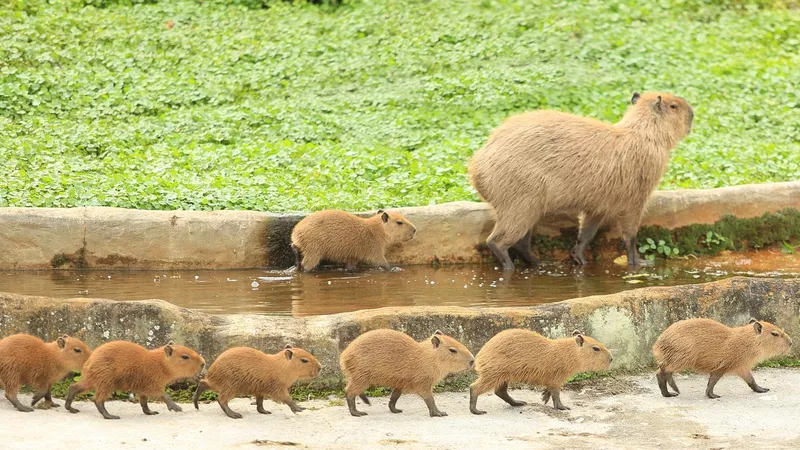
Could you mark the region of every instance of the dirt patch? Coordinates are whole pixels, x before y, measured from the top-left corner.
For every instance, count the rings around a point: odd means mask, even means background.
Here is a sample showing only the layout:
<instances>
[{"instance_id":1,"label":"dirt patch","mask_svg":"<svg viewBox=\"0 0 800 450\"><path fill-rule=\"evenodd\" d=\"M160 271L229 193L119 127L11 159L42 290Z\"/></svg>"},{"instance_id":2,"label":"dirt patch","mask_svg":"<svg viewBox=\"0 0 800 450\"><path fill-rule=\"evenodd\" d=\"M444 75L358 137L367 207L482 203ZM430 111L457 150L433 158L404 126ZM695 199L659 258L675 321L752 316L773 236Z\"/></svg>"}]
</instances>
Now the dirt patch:
<instances>
[{"instance_id":1,"label":"dirt patch","mask_svg":"<svg viewBox=\"0 0 800 450\"><path fill-rule=\"evenodd\" d=\"M580 392L582 396L597 397L602 397L629 394L640 394L647 391L628 377L607 377L577 381L565 385L564 389L571 391Z\"/></svg>"}]
</instances>

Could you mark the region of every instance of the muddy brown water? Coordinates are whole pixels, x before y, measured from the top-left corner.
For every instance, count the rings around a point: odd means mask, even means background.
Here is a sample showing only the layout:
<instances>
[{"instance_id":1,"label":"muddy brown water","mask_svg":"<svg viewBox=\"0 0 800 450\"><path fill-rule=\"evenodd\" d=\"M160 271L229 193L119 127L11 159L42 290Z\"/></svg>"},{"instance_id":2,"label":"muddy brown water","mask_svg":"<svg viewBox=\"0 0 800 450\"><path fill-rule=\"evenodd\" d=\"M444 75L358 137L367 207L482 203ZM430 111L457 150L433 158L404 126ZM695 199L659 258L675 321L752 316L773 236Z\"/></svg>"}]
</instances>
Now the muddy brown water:
<instances>
[{"instance_id":1,"label":"muddy brown water","mask_svg":"<svg viewBox=\"0 0 800 450\"><path fill-rule=\"evenodd\" d=\"M247 270L196 270L176 271L154 270L129 271L107 270L73 271L0 271L0 292L68 298L77 297L106 298L116 300L162 299L180 306L212 313L247 313L302 316L328 314L389 306L527 306L648 286L666 286L707 282L738 275L770 277L800 277L800 259L792 255L762 254L728 256L709 260L676 261L631 272L626 267L613 264L592 264L581 268L560 264L548 264L508 275L489 265L446 266L441 268L414 266L396 268L389 272L375 270L358 273L330 270L309 274L298 274L291 271Z\"/></svg>"}]
</instances>

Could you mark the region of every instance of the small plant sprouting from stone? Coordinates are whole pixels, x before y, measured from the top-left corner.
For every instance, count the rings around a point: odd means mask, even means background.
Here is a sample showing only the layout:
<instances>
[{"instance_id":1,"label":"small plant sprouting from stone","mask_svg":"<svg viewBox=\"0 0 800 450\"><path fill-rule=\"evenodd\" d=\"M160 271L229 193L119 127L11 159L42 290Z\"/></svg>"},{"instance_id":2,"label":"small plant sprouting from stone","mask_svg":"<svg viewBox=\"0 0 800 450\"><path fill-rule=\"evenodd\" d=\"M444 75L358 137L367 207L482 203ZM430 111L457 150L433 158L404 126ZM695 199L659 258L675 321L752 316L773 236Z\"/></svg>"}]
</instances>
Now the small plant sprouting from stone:
<instances>
[{"instance_id":1,"label":"small plant sprouting from stone","mask_svg":"<svg viewBox=\"0 0 800 450\"><path fill-rule=\"evenodd\" d=\"M651 238L647 238L645 243L639 247L639 252L645 255L646 260L655 261L656 255L660 255L666 258L674 258L679 256L680 250L676 247L672 247L663 240L656 241Z\"/></svg>"},{"instance_id":2,"label":"small plant sprouting from stone","mask_svg":"<svg viewBox=\"0 0 800 450\"><path fill-rule=\"evenodd\" d=\"M707 248L712 248L710 247L724 245L728 242L728 239L712 231L708 231L705 236L703 243Z\"/></svg>"},{"instance_id":3,"label":"small plant sprouting from stone","mask_svg":"<svg viewBox=\"0 0 800 450\"><path fill-rule=\"evenodd\" d=\"M795 254L797 248L789 243L788 243L784 241L782 243L781 241L782 246L781 248L781 252L785 254L791 255Z\"/></svg>"}]
</instances>

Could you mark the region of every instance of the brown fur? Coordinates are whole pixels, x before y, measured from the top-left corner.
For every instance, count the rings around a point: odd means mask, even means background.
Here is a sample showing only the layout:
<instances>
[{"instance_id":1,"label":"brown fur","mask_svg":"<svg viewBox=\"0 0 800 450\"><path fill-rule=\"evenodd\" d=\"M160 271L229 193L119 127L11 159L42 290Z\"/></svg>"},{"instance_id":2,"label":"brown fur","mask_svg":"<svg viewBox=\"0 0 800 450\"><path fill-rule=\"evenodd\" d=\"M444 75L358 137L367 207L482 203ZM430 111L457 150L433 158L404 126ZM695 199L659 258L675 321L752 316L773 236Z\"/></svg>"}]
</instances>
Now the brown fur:
<instances>
[{"instance_id":1,"label":"brown fur","mask_svg":"<svg viewBox=\"0 0 800 450\"><path fill-rule=\"evenodd\" d=\"M773 324L753 319L746 325L732 328L710 319L696 318L677 322L668 327L658 338L653 347L653 352L659 367L658 377L663 396L674 396L666 390L666 382L677 392L672 373L687 369L710 374L713 381L707 390L707 396L714 398L713 386L720 377L726 374L735 374L742 378L758 393L761 388L755 384L751 370L759 362L788 352L792 343L791 337Z\"/></svg>"},{"instance_id":2,"label":"brown fur","mask_svg":"<svg viewBox=\"0 0 800 450\"><path fill-rule=\"evenodd\" d=\"M501 332L493 337L481 348L476 357L476 369L479 377L471 387L471 410L478 415L484 412L475 410L477 397L486 392L502 390L505 394L509 383L519 382L546 387L545 400L554 397L554 405L559 408L560 400L556 400L561 388L572 375L581 372L607 370L613 358L609 350L597 341L576 331L572 337L552 340L532 331L523 329L510 329ZM523 404L525 403L505 400L511 403Z\"/></svg>"},{"instance_id":3,"label":"brown fur","mask_svg":"<svg viewBox=\"0 0 800 450\"><path fill-rule=\"evenodd\" d=\"M52 402L50 391L53 384L73 372L80 372L92 352L90 348L80 340L65 335L50 343L45 343L37 337L25 334L15 334L0 341L0 383L4 388L6 398L20 411L29 412L33 409L20 404L17 398L20 386L24 384L35 389L36 393L31 406L44 397L49 406L57 406Z\"/></svg>"},{"instance_id":4,"label":"brown fur","mask_svg":"<svg viewBox=\"0 0 800 450\"><path fill-rule=\"evenodd\" d=\"M293 401L289 392L291 386L297 379L309 379L317 376L322 366L314 356L303 349L288 347L275 354L266 354L253 348L239 347L228 349L219 356L210 367L206 378L199 384L194 396L194 406L199 409L198 401L201 393L208 389L218 391L218 401L223 410L232 418L242 418L240 414L231 412L227 402L240 395L252 395L256 397L259 413L270 414L262 408L264 398L289 405L293 412L301 410Z\"/></svg>"},{"instance_id":5,"label":"brown fur","mask_svg":"<svg viewBox=\"0 0 800 450\"><path fill-rule=\"evenodd\" d=\"M295 253L297 267L306 271L313 270L323 260L346 264L348 269L353 269L360 261L388 269L389 265L385 257L385 252L388 247L413 239L416 231L414 225L401 215L382 211L370 218L364 219L343 211L335 210L326 210L311 214L299 222L294 228L292 234L292 247Z\"/></svg>"},{"instance_id":6,"label":"brown fur","mask_svg":"<svg viewBox=\"0 0 800 450\"><path fill-rule=\"evenodd\" d=\"M608 222L618 222L627 246L635 239L643 210L650 195L657 186L667 166L671 151L690 131L693 118L692 108L684 99L667 93L650 92L641 95L635 94L622 120L613 125L593 119L555 111L538 111L512 116L492 132L485 146L475 153L469 167L471 182L483 199L493 206L497 222L487 241L505 269L513 269L513 264L508 256L508 248L519 246L520 255L530 263L536 261L530 253L530 232L540 218L547 214L561 212L582 215L581 235L572 256L578 263L585 263L583 252L599 227ZM629 264L640 263L637 253L629 256Z\"/></svg>"},{"instance_id":7,"label":"brown fur","mask_svg":"<svg viewBox=\"0 0 800 450\"><path fill-rule=\"evenodd\" d=\"M104 403L115 390L127 391L139 394L145 414L150 414L147 404L147 398L157 398L165 400L171 410L180 410L164 392L165 386L178 380L196 378L205 366L205 360L193 350L187 347L171 343L166 346L150 350L132 342L122 341L114 341L102 345L94 351L84 367L81 380L70 387L65 407L73 413L79 412L70 406L75 396L93 389L95 390L94 400L98 409L105 418L119 418L109 415L105 410Z\"/></svg>"},{"instance_id":8,"label":"brown fur","mask_svg":"<svg viewBox=\"0 0 800 450\"><path fill-rule=\"evenodd\" d=\"M342 372L347 381L345 391L352 414L355 410L354 397L358 395L367 402L362 392L373 386L383 386L391 388L396 391L393 396L403 394L416 394L424 398L432 416L447 415L436 409L433 399L433 386L448 374L470 369L474 362L474 357L468 349L456 340L437 331L432 337L421 342L417 342L404 333L387 329L380 329L367 332L356 338L341 354L340 361ZM394 398L389 407L394 412L400 412L393 407L398 399Z\"/></svg>"}]
</instances>

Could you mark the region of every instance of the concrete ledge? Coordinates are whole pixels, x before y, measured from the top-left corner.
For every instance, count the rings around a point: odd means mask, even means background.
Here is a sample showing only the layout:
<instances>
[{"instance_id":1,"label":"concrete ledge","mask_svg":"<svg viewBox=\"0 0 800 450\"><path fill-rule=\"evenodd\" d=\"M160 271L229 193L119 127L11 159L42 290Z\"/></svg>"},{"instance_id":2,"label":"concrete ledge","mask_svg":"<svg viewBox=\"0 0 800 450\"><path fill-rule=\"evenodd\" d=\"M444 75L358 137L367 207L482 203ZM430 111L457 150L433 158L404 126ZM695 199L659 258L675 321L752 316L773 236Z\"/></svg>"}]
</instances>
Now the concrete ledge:
<instances>
[{"instance_id":1,"label":"concrete ledge","mask_svg":"<svg viewBox=\"0 0 800 450\"><path fill-rule=\"evenodd\" d=\"M292 227L302 218L302 214L276 214L241 211L198 212L194 211L148 211L105 208L41 209L35 208L0 208L0 269L47 269L55 267L178 269L210 269L264 267L288 267L294 263L289 246ZM486 257L479 249L492 229L494 219L489 205L475 202L458 202L434 206L397 209L415 223L419 231L413 241L390 251L388 258L394 264L414 264L480 262ZM657 191L650 200L643 224L675 229L695 224L713 223L726 215L749 218L789 208L800 209L800 182L758 184L707 190ZM544 218L536 230L537 234L552 237L577 226L575 218L562 216ZM606 237L617 236L612 230Z\"/></svg>"},{"instance_id":2,"label":"concrete ledge","mask_svg":"<svg viewBox=\"0 0 800 450\"><path fill-rule=\"evenodd\" d=\"M530 328L551 337L564 337L574 329L580 329L601 341L615 352L614 368L635 369L650 365L651 348L657 336L671 323L689 317L710 317L732 326L746 323L752 316L775 323L794 336L800 335L800 280L744 278L740 277L701 285L638 289L609 295L589 297L527 308L474 308L440 307L385 308L333 315L302 318L250 315L213 316L176 307L164 301L120 302L98 299L61 299L0 294L0 337L23 331L50 340L65 332L78 336L93 346L115 339L131 340L153 347L162 345L170 339L197 348L210 362L228 347L246 345L274 353L287 343L305 348L317 356L325 367L316 385L338 388L341 381L338 365L339 354L359 333L378 328L391 328L404 331L420 341L438 329L457 338L475 353L497 332L512 327ZM794 348L794 356L800 356L800 349Z\"/></svg>"}]
</instances>

